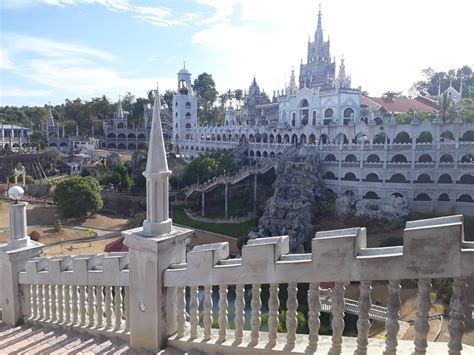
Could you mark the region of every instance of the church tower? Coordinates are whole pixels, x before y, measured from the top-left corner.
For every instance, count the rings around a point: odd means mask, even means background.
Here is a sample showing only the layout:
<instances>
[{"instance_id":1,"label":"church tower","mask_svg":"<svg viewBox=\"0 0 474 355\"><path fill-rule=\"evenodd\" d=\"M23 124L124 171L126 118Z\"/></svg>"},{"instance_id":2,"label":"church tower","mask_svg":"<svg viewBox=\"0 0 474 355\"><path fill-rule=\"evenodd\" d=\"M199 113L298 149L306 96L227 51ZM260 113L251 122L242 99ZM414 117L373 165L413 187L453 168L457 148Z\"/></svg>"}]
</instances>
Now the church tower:
<instances>
[{"instance_id":1,"label":"church tower","mask_svg":"<svg viewBox=\"0 0 474 355\"><path fill-rule=\"evenodd\" d=\"M314 37L314 42L309 41L308 44L307 63L300 66L300 70L299 85L300 89L306 87L310 88L325 87L330 87L330 83L335 77L336 63L331 60L330 51L330 41L324 41L322 25L322 19L321 6L318 15L317 26Z\"/></svg>"},{"instance_id":2,"label":"church tower","mask_svg":"<svg viewBox=\"0 0 474 355\"><path fill-rule=\"evenodd\" d=\"M179 144L185 140L194 140L193 131L198 127L197 106L197 99L193 91L191 83L191 73L186 68L184 64L182 69L178 73L178 88L177 92L173 97L173 108L172 112L173 118L172 120L173 124L173 135L172 140L174 151L178 153Z\"/></svg>"}]
</instances>

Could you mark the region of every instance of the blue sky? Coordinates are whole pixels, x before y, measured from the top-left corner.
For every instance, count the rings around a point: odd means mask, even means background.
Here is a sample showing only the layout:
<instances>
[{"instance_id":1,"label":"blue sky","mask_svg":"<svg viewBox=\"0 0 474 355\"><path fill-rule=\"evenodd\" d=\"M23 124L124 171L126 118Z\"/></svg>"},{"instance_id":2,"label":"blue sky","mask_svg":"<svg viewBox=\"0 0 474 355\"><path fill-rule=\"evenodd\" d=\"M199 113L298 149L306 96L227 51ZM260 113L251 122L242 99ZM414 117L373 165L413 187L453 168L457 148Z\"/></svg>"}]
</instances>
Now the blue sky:
<instances>
[{"instance_id":1,"label":"blue sky","mask_svg":"<svg viewBox=\"0 0 474 355\"><path fill-rule=\"evenodd\" d=\"M272 0L0 0L0 105L43 105L50 101L55 104L77 97L87 99L104 94L115 101L119 95L129 91L138 96L144 96L159 80L161 90L176 87L176 75L184 60L194 76L205 71L213 74L218 90L247 88L254 74L261 86L269 92L283 88L294 65L297 73L301 58L305 57L308 37L315 33L318 0L276 1ZM414 1L400 0L396 2L369 0L328 0L322 2L325 39L330 34L332 55L339 59L343 53L346 59L346 71L352 75L352 83L376 95L388 90L407 91L413 82L419 78L421 69L431 66L437 71L474 63L474 47L468 42L472 39L471 16L474 11L473 2L460 0L443 1L423 0Z\"/></svg>"}]
</instances>

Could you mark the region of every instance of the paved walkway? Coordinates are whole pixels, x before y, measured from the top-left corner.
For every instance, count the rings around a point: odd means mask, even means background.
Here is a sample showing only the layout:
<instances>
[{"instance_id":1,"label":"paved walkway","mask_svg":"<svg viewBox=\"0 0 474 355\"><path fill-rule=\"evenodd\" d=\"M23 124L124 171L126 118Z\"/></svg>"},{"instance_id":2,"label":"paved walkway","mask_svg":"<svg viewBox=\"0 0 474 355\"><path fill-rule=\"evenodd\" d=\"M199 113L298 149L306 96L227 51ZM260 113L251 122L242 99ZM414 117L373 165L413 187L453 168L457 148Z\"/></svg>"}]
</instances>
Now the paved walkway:
<instances>
[{"instance_id":1,"label":"paved walkway","mask_svg":"<svg viewBox=\"0 0 474 355\"><path fill-rule=\"evenodd\" d=\"M117 340L112 341L101 336L94 338L87 334L81 334L73 332L66 332L62 330L35 326L25 325L13 328L6 325L0 321L0 354L103 354L149 354L146 352L141 352L130 349L129 345L123 341Z\"/></svg>"}]
</instances>

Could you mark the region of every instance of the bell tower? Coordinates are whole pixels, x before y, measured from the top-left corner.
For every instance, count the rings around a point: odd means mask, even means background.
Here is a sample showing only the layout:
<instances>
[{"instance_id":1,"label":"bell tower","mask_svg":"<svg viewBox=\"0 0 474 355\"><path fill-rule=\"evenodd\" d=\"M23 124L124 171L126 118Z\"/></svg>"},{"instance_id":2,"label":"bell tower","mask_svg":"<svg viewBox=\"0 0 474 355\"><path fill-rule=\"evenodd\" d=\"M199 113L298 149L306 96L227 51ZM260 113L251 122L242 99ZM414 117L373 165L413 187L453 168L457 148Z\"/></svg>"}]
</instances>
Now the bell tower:
<instances>
[{"instance_id":1,"label":"bell tower","mask_svg":"<svg viewBox=\"0 0 474 355\"><path fill-rule=\"evenodd\" d=\"M183 62L183 68L178 73L178 85L177 92L173 97L173 107L172 111L173 117L173 134L172 141L175 153L179 153L179 148L180 144L186 141L195 139L194 132L198 125L197 110L197 99L193 91L191 83L191 74Z\"/></svg>"}]
</instances>

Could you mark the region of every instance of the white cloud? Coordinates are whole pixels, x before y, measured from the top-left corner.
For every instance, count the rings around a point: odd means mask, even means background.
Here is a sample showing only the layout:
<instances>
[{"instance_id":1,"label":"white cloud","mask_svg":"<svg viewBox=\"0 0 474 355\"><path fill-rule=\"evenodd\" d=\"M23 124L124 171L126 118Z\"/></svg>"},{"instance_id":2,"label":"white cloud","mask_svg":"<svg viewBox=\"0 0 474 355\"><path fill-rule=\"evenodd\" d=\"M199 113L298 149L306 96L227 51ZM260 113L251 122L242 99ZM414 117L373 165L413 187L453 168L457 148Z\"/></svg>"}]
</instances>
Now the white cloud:
<instances>
[{"instance_id":1,"label":"white cloud","mask_svg":"<svg viewBox=\"0 0 474 355\"><path fill-rule=\"evenodd\" d=\"M156 86L156 80L160 81L162 89L173 88L175 84L175 79L166 77L157 78L149 77L130 77L123 75L112 66L114 57L110 53L85 46L59 42L43 38L30 37L11 33L6 36L2 34L4 42L0 55L4 69L15 75L27 80L29 89L21 89L10 87L2 87L2 104L9 104L5 97L46 97L51 96L67 98L76 97L87 99L93 96L100 96L105 93L112 98L129 91L138 96L144 96L148 90Z\"/></svg>"}]
</instances>

